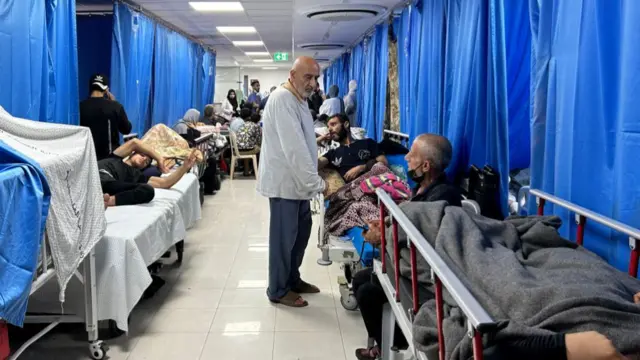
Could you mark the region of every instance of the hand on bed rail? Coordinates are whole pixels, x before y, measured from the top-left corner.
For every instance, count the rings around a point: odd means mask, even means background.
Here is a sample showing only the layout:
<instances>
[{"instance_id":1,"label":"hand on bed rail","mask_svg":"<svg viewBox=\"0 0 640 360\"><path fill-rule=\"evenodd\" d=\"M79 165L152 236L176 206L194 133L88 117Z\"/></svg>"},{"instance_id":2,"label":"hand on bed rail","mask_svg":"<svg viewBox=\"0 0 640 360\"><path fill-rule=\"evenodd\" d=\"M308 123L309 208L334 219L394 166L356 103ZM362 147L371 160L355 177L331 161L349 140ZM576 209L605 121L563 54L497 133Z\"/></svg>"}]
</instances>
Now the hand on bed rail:
<instances>
[{"instance_id":1,"label":"hand on bed rail","mask_svg":"<svg viewBox=\"0 0 640 360\"><path fill-rule=\"evenodd\" d=\"M368 224L368 229L363 230L363 236L365 240L373 245L377 245L380 244L381 240L381 235L380 222L378 221L369 221Z\"/></svg>"},{"instance_id":2,"label":"hand on bed rail","mask_svg":"<svg viewBox=\"0 0 640 360\"><path fill-rule=\"evenodd\" d=\"M565 335L565 341L567 360L624 360L629 359L617 351L612 342L606 336L594 331L590 331Z\"/></svg>"}]
</instances>

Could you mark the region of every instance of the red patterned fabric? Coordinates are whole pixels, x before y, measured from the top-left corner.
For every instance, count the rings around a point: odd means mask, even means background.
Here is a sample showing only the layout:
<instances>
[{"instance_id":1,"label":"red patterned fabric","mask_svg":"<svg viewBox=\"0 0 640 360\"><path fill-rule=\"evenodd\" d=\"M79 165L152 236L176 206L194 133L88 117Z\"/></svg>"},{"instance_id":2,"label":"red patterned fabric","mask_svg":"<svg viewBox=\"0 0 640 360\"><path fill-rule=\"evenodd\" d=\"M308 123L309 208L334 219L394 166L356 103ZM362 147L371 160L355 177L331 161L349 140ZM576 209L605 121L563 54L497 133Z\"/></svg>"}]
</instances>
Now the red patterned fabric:
<instances>
[{"instance_id":1,"label":"red patterned fabric","mask_svg":"<svg viewBox=\"0 0 640 360\"><path fill-rule=\"evenodd\" d=\"M360 187L363 192L369 194L374 194L377 188L381 188L390 195L393 200L401 201L409 199L411 196L411 191L408 185L394 174L389 172L381 175L371 177L361 182Z\"/></svg>"}]
</instances>

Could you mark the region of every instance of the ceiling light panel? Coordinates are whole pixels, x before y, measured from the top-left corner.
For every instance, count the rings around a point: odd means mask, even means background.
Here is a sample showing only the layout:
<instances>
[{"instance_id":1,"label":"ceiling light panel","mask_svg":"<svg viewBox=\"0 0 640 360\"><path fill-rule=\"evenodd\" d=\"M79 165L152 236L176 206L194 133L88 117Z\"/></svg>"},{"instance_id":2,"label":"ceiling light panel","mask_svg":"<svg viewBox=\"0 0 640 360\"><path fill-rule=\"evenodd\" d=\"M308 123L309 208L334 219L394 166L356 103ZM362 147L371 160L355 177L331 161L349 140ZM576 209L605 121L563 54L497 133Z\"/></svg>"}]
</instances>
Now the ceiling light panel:
<instances>
[{"instance_id":1,"label":"ceiling light panel","mask_svg":"<svg viewBox=\"0 0 640 360\"><path fill-rule=\"evenodd\" d=\"M240 47L247 46L245 47L254 46L264 46L264 45L263 41L234 41L232 42L234 46Z\"/></svg>"},{"instance_id":2,"label":"ceiling light panel","mask_svg":"<svg viewBox=\"0 0 640 360\"><path fill-rule=\"evenodd\" d=\"M254 26L220 26L215 28L221 33L226 34L250 34L255 33L257 32Z\"/></svg>"},{"instance_id":3,"label":"ceiling light panel","mask_svg":"<svg viewBox=\"0 0 640 360\"><path fill-rule=\"evenodd\" d=\"M270 56L270 53L268 52L245 52L245 55L250 56Z\"/></svg>"},{"instance_id":4,"label":"ceiling light panel","mask_svg":"<svg viewBox=\"0 0 640 360\"><path fill-rule=\"evenodd\" d=\"M257 59L253 60L254 62L259 63L273 63L273 59Z\"/></svg>"},{"instance_id":5,"label":"ceiling light panel","mask_svg":"<svg viewBox=\"0 0 640 360\"><path fill-rule=\"evenodd\" d=\"M189 2L189 4L193 9L197 11L208 12L240 12L245 10L240 2Z\"/></svg>"},{"instance_id":6,"label":"ceiling light panel","mask_svg":"<svg viewBox=\"0 0 640 360\"><path fill-rule=\"evenodd\" d=\"M277 67L262 67L263 70L276 70L280 68Z\"/></svg>"}]
</instances>

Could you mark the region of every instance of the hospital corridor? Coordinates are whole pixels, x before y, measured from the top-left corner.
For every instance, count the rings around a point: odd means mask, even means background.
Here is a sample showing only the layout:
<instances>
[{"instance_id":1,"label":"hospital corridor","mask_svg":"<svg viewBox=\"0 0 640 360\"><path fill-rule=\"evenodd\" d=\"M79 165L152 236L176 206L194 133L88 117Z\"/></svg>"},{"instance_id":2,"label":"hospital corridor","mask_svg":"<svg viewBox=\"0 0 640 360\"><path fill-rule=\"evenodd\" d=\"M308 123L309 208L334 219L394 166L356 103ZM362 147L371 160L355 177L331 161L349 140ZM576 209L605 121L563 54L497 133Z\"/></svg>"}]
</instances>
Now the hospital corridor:
<instances>
[{"instance_id":1,"label":"hospital corridor","mask_svg":"<svg viewBox=\"0 0 640 360\"><path fill-rule=\"evenodd\" d=\"M187 233L184 262L179 268L169 265L176 259L168 259L167 266L159 273L167 282L152 299L139 303L131 314L130 333L109 341L108 357L112 360L165 360L192 359L213 360L276 359L280 360L315 359L351 359L356 348L366 345L367 334L358 312L347 311L340 304L336 278L340 273L339 265L321 267L316 264L319 254L316 241L310 239L301 272L304 279L317 285L321 290L320 294L308 296L309 308L295 309L271 304L265 295L268 278L268 202L254 191L256 183L252 179L225 181L218 195L206 199L202 211L203 220ZM87 359L86 346L78 340L83 330L57 333L35 344L20 359L74 360Z\"/></svg>"},{"instance_id":2,"label":"hospital corridor","mask_svg":"<svg viewBox=\"0 0 640 360\"><path fill-rule=\"evenodd\" d=\"M640 0L0 0L0 360L640 360L640 36Z\"/></svg>"}]
</instances>

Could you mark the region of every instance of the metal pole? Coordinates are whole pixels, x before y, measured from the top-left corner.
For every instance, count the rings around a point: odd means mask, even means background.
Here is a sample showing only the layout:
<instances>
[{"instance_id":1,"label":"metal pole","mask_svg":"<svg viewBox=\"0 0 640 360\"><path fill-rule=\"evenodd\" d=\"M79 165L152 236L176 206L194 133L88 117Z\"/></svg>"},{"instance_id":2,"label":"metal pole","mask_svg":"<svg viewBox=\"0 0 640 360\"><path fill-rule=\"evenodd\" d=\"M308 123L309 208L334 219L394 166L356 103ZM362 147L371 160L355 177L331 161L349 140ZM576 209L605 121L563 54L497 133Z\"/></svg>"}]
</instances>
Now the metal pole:
<instances>
[{"instance_id":1,"label":"metal pole","mask_svg":"<svg viewBox=\"0 0 640 360\"><path fill-rule=\"evenodd\" d=\"M395 281L395 297L397 302L400 302L400 290L399 292L400 286L399 282L400 280L400 269L399 264L400 258L399 254L400 252L399 247L398 230L398 226L397 222L395 218L393 218L392 221L393 250L394 259Z\"/></svg>"},{"instance_id":2,"label":"metal pole","mask_svg":"<svg viewBox=\"0 0 640 360\"><path fill-rule=\"evenodd\" d=\"M577 221L578 225L577 230L577 235L576 242L580 245L582 246L584 241L584 236L586 220L586 217L585 217L581 215L577 215Z\"/></svg>"},{"instance_id":3,"label":"metal pole","mask_svg":"<svg viewBox=\"0 0 640 360\"><path fill-rule=\"evenodd\" d=\"M380 218L381 240L381 249L380 254L381 258L382 272L386 274L386 242L385 215L386 209L384 203L380 200Z\"/></svg>"},{"instance_id":4,"label":"metal pole","mask_svg":"<svg viewBox=\"0 0 640 360\"><path fill-rule=\"evenodd\" d=\"M439 278L435 274L433 275L435 287L436 306L437 324L437 332L439 349L439 360L445 360L445 346L443 326L443 320L444 316L443 311L443 303L442 284Z\"/></svg>"}]
</instances>

